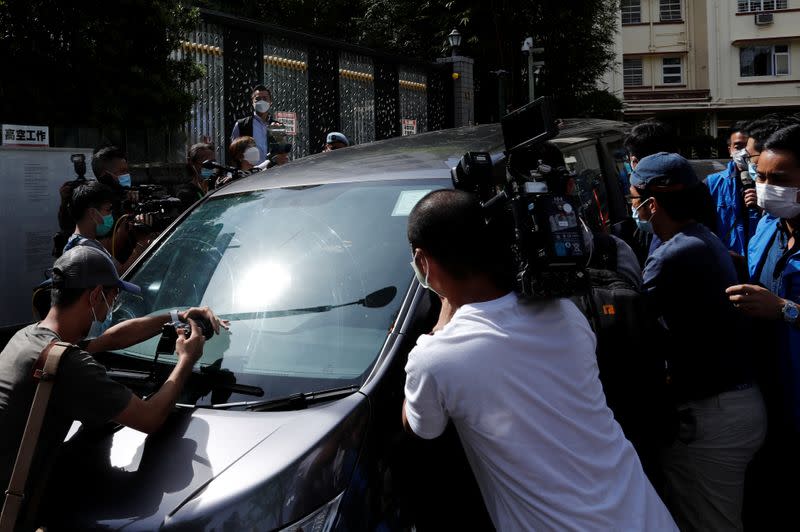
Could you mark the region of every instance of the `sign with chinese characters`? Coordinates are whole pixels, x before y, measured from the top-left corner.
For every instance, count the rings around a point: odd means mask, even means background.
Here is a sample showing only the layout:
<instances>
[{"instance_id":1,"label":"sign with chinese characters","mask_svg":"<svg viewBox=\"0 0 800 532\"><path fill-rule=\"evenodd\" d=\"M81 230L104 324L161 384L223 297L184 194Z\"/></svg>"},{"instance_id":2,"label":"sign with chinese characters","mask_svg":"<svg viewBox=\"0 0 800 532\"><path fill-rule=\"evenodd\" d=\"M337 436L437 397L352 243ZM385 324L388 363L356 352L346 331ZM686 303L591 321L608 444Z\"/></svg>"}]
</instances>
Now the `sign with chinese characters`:
<instances>
[{"instance_id":1,"label":"sign with chinese characters","mask_svg":"<svg viewBox=\"0 0 800 532\"><path fill-rule=\"evenodd\" d=\"M294 112L276 112L273 117L273 119L285 125L286 135L295 136L297 128L297 114Z\"/></svg>"},{"instance_id":2,"label":"sign with chinese characters","mask_svg":"<svg viewBox=\"0 0 800 532\"><path fill-rule=\"evenodd\" d=\"M49 147L49 130L48 126L36 126L22 125L2 124L2 144L8 146L26 146Z\"/></svg>"},{"instance_id":3,"label":"sign with chinese characters","mask_svg":"<svg viewBox=\"0 0 800 532\"><path fill-rule=\"evenodd\" d=\"M417 119L401 119L402 129L402 136L413 135L417 133Z\"/></svg>"}]
</instances>

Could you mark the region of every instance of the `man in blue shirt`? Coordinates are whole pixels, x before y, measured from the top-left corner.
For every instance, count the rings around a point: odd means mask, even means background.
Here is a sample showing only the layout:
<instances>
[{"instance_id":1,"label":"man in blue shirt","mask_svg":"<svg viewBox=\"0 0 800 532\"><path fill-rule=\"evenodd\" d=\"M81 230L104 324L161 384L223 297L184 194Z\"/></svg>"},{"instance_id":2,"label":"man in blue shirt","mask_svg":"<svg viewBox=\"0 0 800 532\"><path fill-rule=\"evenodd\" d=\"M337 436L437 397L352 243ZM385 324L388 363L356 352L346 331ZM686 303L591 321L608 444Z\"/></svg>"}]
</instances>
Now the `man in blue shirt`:
<instances>
[{"instance_id":1,"label":"man in blue shirt","mask_svg":"<svg viewBox=\"0 0 800 532\"><path fill-rule=\"evenodd\" d=\"M704 189L687 160L677 154L661 152L641 159L631 178L630 198L641 229L654 232L663 243L647 258L643 274L644 292L648 304L665 330L642 349L662 349L669 364L672 390L680 421L677 439L662 451L662 466L666 480L664 500L682 530L741 530L745 472L750 461L763 442L766 431L766 414L760 391L755 385L749 356L752 350L749 324L728 299L725 289L738 279L728 251L713 232L696 220L698 211L693 198Z\"/></svg>"},{"instance_id":2,"label":"man in blue shirt","mask_svg":"<svg viewBox=\"0 0 800 532\"><path fill-rule=\"evenodd\" d=\"M234 126L231 136L231 142L241 136L248 136L253 137L260 152L260 157L256 166L264 162L269 154L269 134L268 127L270 122L269 113L273 100L271 92L268 88L263 85L256 85L251 92L251 100L254 113L250 116L237 120Z\"/></svg>"},{"instance_id":3,"label":"man in blue shirt","mask_svg":"<svg viewBox=\"0 0 800 532\"><path fill-rule=\"evenodd\" d=\"M798 308L800 301L800 242L797 237L800 226L800 207L798 195L800 188L800 124L778 130L767 141L758 158L756 183L759 204L766 212L749 244L749 263L750 283L731 286L728 290L731 301L744 313L755 318L758 327L761 377L770 415L770 429L757 474L753 477L756 483L752 492L759 494L762 517L771 517L776 524L796 517L794 508L800 492L795 481L800 473L800 456L797 451L800 440L800 322Z\"/></svg>"},{"instance_id":4,"label":"man in blue shirt","mask_svg":"<svg viewBox=\"0 0 800 532\"><path fill-rule=\"evenodd\" d=\"M800 230L800 136L800 125L794 125L778 131L766 142L758 160L757 189L759 205L766 211L749 246L749 267L752 284L731 286L728 290L731 301L743 312L753 317L770 322L774 325L772 329L778 343L778 372L782 378L785 418L796 433L800 433L800 310L800 241L797 237Z\"/></svg>"},{"instance_id":5,"label":"man in blue shirt","mask_svg":"<svg viewBox=\"0 0 800 532\"><path fill-rule=\"evenodd\" d=\"M747 244L754 233L761 214L757 206L754 182L750 177L747 166L746 148L748 140L745 123L737 122L729 130L728 148L731 158L725 170L707 176L706 182L715 204L717 217L717 235L729 250L743 257L747 255Z\"/></svg>"}]
</instances>

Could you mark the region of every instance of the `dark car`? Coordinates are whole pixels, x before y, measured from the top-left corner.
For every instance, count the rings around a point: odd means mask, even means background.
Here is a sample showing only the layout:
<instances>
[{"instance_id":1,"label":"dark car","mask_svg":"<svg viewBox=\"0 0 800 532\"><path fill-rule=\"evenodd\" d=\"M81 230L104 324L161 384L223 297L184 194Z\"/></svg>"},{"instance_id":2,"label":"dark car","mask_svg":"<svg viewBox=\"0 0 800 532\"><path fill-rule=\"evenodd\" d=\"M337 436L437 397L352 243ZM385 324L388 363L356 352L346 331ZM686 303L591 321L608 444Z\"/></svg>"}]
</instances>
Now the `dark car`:
<instances>
[{"instance_id":1,"label":"dark car","mask_svg":"<svg viewBox=\"0 0 800 532\"><path fill-rule=\"evenodd\" d=\"M143 288L140 296L124 293L113 313L115 320L206 304L231 322L230 331L210 340L168 424L152 436L115 425L71 431L50 479L50 493L40 507L49 517L51 530L329 530L398 529L423 519L426 502L446 525L460 523L442 502L461 488L477 501L477 492L454 474L438 472L435 456L456 456L404 436L400 419L406 357L419 335L429 331L438 314L438 300L414 280L406 234L407 216L417 201L432 189L451 187L450 170L467 150L491 152L497 172L504 171L503 138L497 124L398 138L317 155L230 184L197 203L158 239L125 277ZM620 146L625 124L601 121L566 122L557 141L578 176L581 200L594 214L596 224L610 226L626 218L620 162L612 156ZM143 396L155 391L175 363L174 355L155 356L157 337L122 351L97 354L113 376ZM473 508L479 515L472 529L487 523L479 501ZM426 468L433 483L421 482L416 472ZM449 483L452 489L438 494L435 487Z\"/></svg>"}]
</instances>

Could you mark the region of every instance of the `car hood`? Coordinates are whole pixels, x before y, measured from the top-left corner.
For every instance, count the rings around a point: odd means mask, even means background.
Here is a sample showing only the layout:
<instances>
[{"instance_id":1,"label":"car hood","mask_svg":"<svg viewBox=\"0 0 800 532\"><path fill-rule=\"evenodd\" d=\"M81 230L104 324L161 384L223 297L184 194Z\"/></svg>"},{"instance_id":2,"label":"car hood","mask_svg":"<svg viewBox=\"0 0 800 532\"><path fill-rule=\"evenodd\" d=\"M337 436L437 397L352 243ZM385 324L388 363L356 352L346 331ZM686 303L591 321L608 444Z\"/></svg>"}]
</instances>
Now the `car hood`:
<instances>
[{"instance_id":1,"label":"car hood","mask_svg":"<svg viewBox=\"0 0 800 532\"><path fill-rule=\"evenodd\" d=\"M246 502L263 489L273 492L269 504L252 524L259 529L273 528L300 518L331 499L346 487L368 419L368 399L359 392L342 399L304 410L284 412L248 412L201 409L178 409L159 432L149 436L131 429L81 431L66 443L49 482L47 509L52 530L151 530L188 524L188 529L205 528L210 519L219 520L225 511ZM284 499L278 500L269 485L301 476L313 485L315 489L302 494L302 485L282 492ZM238 463L253 452L258 460L237 467ZM215 479L223 479L223 490L214 489Z\"/></svg>"}]
</instances>

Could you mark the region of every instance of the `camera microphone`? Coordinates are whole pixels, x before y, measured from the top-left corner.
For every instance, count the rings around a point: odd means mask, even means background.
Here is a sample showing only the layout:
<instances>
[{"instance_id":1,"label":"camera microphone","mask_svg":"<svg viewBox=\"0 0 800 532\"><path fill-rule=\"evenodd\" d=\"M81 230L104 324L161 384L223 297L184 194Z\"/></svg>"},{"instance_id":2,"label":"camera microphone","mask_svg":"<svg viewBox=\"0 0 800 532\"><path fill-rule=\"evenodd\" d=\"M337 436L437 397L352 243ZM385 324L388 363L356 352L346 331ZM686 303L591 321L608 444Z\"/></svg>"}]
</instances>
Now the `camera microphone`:
<instances>
[{"instance_id":1,"label":"camera microphone","mask_svg":"<svg viewBox=\"0 0 800 532\"><path fill-rule=\"evenodd\" d=\"M237 170L234 168L228 167L220 164L215 161L211 160L207 160L201 163L202 168L211 169L217 169L234 174Z\"/></svg>"}]
</instances>

